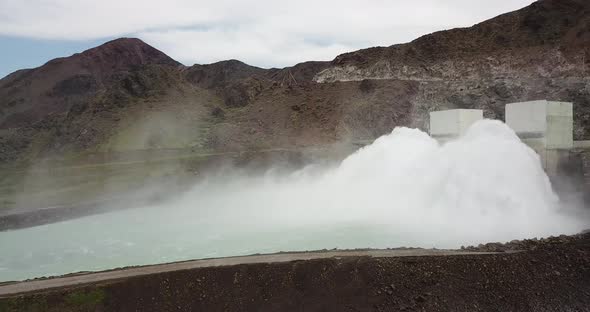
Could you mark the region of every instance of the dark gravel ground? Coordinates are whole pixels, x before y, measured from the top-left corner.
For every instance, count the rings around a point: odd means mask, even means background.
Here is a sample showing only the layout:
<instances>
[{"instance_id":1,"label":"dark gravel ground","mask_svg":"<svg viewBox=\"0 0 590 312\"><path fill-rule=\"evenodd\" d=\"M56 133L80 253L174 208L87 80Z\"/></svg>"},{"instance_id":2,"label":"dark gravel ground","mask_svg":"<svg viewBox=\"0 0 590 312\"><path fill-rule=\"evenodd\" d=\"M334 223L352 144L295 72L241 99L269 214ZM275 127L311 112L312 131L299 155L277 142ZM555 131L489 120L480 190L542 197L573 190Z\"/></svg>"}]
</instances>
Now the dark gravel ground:
<instances>
[{"instance_id":1,"label":"dark gravel ground","mask_svg":"<svg viewBox=\"0 0 590 312\"><path fill-rule=\"evenodd\" d=\"M203 268L107 281L96 284L55 290L0 299L0 311L314 311L590 311L590 233L566 236L537 240L514 241L507 244L493 244L465 248L469 250L504 250L508 252L488 255L434 256L389 258L353 257L331 258L281 263L267 263Z\"/></svg>"}]
</instances>

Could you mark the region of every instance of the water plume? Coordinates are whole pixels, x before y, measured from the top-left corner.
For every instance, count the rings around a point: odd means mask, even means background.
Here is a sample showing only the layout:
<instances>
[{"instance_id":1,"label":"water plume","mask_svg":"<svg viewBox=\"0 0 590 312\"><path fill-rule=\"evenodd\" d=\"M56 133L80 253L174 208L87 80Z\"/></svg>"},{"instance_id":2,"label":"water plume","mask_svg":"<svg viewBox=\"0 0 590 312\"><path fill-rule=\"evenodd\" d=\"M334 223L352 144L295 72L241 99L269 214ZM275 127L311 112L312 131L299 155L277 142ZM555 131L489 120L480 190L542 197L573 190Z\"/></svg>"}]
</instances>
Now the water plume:
<instances>
[{"instance_id":1,"label":"water plume","mask_svg":"<svg viewBox=\"0 0 590 312\"><path fill-rule=\"evenodd\" d=\"M583 212L561 205L534 151L522 143L511 129L499 121L484 120L473 125L463 137L442 145L423 132L415 129L399 128L354 153L336 166L328 168L311 165L289 175L269 173L259 176L234 175L210 178L195 186L175 200L153 206L107 214L0 234L0 280L16 279L86 270L97 270L129 265L156 263L179 260L270 252L332 248L378 248L408 246L416 247L457 248L462 245L562 234L573 234L588 226L587 217Z\"/></svg>"}]
</instances>

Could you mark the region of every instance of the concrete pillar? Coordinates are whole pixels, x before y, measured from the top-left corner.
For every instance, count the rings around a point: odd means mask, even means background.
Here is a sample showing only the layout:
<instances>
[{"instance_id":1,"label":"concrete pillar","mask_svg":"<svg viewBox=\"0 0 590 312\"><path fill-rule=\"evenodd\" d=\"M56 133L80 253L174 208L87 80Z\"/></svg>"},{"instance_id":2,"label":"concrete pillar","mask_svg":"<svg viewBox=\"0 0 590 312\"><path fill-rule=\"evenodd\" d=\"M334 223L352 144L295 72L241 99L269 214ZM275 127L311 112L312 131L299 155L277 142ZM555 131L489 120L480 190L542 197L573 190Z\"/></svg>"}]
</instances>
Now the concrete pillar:
<instances>
[{"instance_id":1,"label":"concrete pillar","mask_svg":"<svg viewBox=\"0 0 590 312\"><path fill-rule=\"evenodd\" d=\"M455 110L450 110L431 112L430 115L430 136L441 142L445 142L461 136L465 133L470 126L475 122L483 119L483 111L474 109L453 109Z\"/></svg>"},{"instance_id":2,"label":"concrete pillar","mask_svg":"<svg viewBox=\"0 0 590 312\"><path fill-rule=\"evenodd\" d=\"M540 155L543 166L549 175L556 175L561 161L569 156L569 152L573 147L573 107L572 103L566 102L557 102L541 100L535 101L507 104L505 113L506 119L506 124L512 128L521 139L525 143L533 149Z\"/></svg>"}]
</instances>

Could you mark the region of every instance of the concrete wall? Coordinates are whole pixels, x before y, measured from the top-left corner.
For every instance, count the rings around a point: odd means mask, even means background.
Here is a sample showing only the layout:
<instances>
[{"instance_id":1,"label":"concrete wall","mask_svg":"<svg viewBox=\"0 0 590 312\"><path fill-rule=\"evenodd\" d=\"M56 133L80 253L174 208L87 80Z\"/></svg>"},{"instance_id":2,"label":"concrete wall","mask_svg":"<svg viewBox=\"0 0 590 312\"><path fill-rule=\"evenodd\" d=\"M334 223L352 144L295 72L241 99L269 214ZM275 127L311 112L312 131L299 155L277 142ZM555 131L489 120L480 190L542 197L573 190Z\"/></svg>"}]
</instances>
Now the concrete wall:
<instances>
[{"instance_id":1,"label":"concrete wall","mask_svg":"<svg viewBox=\"0 0 590 312\"><path fill-rule=\"evenodd\" d=\"M483 119L483 110L459 109L455 110L450 110L431 112L430 115L430 133L433 138L444 141L452 139L463 135L472 124L479 120Z\"/></svg>"},{"instance_id":2,"label":"concrete wall","mask_svg":"<svg viewBox=\"0 0 590 312\"><path fill-rule=\"evenodd\" d=\"M532 145L544 144L544 148L551 149L569 149L573 148L573 107L572 103L564 102L555 102L543 100L536 101L506 104L506 124L511 127L524 142L530 141Z\"/></svg>"},{"instance_id":3,"label":"concrete wall","mask_svg":"<svg viewBox=\"0 0 590 312\"><path fill-rule=\"evenodd\" d=\"M565 102L547 102L547 119L546 144L548 149L573 149L573 104Z\"/></svg>"},{"instance_id":4,"label":"concrete wall","mask_svg":"<svg viewBox=\"0 0 590 312\"><path fill-rule=\"evenodd\" d=\"M559 194L561 186L561 195L568 195L580 193L586 197L586 202L590 204L590 141L573 142L573 103L541 100L535 101L506 104L506 124L513 129L522 141L538 153L543 167L547 173L553 180L558 181L555 186ZM483 119L483 112L479 110L472 110L459 109L453 110L430 112L430 135L441 143L462 136L472 124L479 120Z\"/></svg>"},{"instance_id":5,"label":"concrete wall","mask_svg":"<svg viewBox=\"0 0 590 312\"><path fill-rule=\"evenodd\" d=\"M561 163L568 158L569 152L574 146L573 137L573 107L572 103L541 100L535 101L506 104L506 124L512 128L524 143L528 145L536 151L541 157L542 164L549 175L557 175Z\"/></svg>"},{"instance_id":6,"label":"concrete wall","mask_svg":"<svg viewBox=\"0 0 590 312\"><path fill-rule=\"evenodd\" d=\"M544 139L547 127L547 101L533 101L529 102L526 102L507 104L505 108L505 112L506 124L512 128L517 133L521 139Z\"/></svg>"}]
</instances>

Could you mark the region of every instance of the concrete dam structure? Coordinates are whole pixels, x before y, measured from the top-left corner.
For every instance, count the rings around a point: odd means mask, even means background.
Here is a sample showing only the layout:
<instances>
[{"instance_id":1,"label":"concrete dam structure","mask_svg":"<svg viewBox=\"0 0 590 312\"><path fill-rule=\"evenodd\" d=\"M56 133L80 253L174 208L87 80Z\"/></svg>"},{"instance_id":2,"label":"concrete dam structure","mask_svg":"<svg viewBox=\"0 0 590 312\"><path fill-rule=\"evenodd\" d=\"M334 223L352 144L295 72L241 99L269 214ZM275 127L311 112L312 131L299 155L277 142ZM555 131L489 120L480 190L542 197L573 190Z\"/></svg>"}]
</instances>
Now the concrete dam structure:
<instances>
[{"instance_id":1,"label":"concrete dam structure","mask_svg":"<svg viewBox=\"0 0 590 312\"><path fill-rule=\"evenodd\" d=\"M590 148L589 141L573 141L573 104L568 102L559 102L542 100L507 104L505 110L505 123L512 128L521 140L539 154L543 167L550 176L558 175L560 167L563 163L570 162L570 158L580 150ZM472 124L483 119L483 110L473 109L455 109L451 110L430 112L430 135L440 142L445 142L463 135Z\"/></svg>"},{"instance_id":2,"label":"concrete dam structure","mask_svg":"<svg viewBox=\"0 0 590 312\"><path fill-rule=\"evenodd\" d=\"M574 146L573 141L573 107L572 103L564 102L555 102L543 100L510 104L506 105L506 124L513 129L523 142L529 146L539 154L542 162L543 166L549 175L555 175L559 173L560 162L567 161Z\"/></svg>"},{"instance_id":3,"label":"concrete dam structure","mask_svg":"<svg viewBox=\"0 0 590 312\"><path fill-rule=\"evenodd\" d=\"M432 137L440 142L445 142L464 135L468 128L474 123L483 119L483 110L473 109L456 109L452 110L448 110L432 112L430 114L430 135Z\"/></svg>"}]
</instances>

